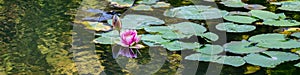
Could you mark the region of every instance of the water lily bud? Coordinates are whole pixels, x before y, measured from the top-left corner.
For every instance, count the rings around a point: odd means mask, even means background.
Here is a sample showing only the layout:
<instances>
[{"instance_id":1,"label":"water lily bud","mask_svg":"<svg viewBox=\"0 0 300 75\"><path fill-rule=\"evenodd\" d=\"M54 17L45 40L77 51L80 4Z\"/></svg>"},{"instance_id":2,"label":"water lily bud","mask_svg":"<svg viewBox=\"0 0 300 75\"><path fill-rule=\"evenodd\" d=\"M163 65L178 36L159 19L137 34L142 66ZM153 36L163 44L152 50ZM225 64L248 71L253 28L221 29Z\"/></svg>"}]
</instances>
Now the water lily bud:
<instances>
[{"instance_id":1,"label":"water lily bud","mask_svg":"<svg viewBox=\"0 0 300 75\"><path fill-rule=\"evenodd\" d=\"M119 31L121 30L122 24L120 18L116 15L114 15L112 21L112 25L114 28L115 29Z\"/></svg>"}]
</instances>

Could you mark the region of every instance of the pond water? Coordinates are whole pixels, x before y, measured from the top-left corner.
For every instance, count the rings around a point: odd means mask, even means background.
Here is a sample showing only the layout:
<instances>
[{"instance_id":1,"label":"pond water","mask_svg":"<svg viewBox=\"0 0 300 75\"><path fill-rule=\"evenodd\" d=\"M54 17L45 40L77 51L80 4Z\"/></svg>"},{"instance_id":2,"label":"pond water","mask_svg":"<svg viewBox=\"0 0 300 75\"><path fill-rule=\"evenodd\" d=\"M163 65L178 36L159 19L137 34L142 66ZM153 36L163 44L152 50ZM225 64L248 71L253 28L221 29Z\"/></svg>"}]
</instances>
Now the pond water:
<instances>
[{"instance_id":1,"label":"pond water","mask_svg":"<svg viewBox=\"0 0 300 75\"><path fill-rule=\"evenodd\" d=\"M185 19L179 18L175 16L171 17L167 17L163 13L168 9L176 7L192 5L196 4L201 5L212 6L221 10L232 11L239 11L248 12L249 10L242 8L237 8L229 7L220 3L212 2L208 2L197 0L158 0L171 4L170 8L155 8L151 11L137 11L130 8L120 8L112 7L107 0L60 0L51 1L43 0L31 0L27 1L17 0L0 0L1 19L0 26L0 75L17 75L21 74L30 75L71 75L75 74L92 75L102 74L113 75L133 74L140 75L142 74L167 75L181 74L186 75L213 75L217 74L222 75L240 75L248 73L254 75L298 75L300 68L295 66L294 65L300 62L300 60L291 61L280 64L273 68L261 67L260 65L256 66L252 64L246 63L241 66L236 67L231 65L226 65L210 62L188 60L184 58L196 52L191 50L176 51L172 51L172 48L154 47L147 47L143 49L140 49L141 55L138 54L138 58L133 59L120 56L117 58L113 58L113 53L112 48L118 48L117 46L108 44L94 43L94 39L100 37L97 36L110 31L105 32L101 29L97 31L86 28L81 20L85 17L90 16L95 16L95 13L87 13L87 9L96 9L103 10L107 12L113 10L120 14L122 19L129 14L136 14L152 16L163 20L165 23L157 25L169 25L182 22L192 22L198 24L202 24L209 32L213 32L219 36L218 41L207 42L204 36L191 36L191 39L180 39L180 41L189 42L198 42L201 44L207 44L222 45L234 41L239 41L247 39L252 36L267 33L279 33L272 30L285 27L262 25L255 25L256 29L254 31L241 33L236 33L221 31L215 28L216 25L223 22L230 22L230 20L226 20L222 18L217 18L206 20ZM284 13L290 20L300 21L300 15L299 11L293 11L279 10L277 6L268 2L273 0L261 1L263 0L241 0L248 4L260 4L266 7L264 10L278 13ZM219 54L235 56L246 56L246 54L237 54L229 52L223 52ZM141 29L137 29L139 35L142 34L154 34ZM268 49L268 50L290 52L291 49ZM142 15L137 17L129 18L131 20L143 17ZM133 4L138 6L138 0ZM289 40L297 39L299 43L299 38L293 38ZM239 25L244 23L235 23ZM147 21L150 17L146 17ZM299 28L299 25L294 27ZM105 26L110 28L112 26ZM256 21L262 21L261 19ZM192 46L190 44L186 46ZM292 49L297 49L298 47Z\"/></svg>"}]
</instances>

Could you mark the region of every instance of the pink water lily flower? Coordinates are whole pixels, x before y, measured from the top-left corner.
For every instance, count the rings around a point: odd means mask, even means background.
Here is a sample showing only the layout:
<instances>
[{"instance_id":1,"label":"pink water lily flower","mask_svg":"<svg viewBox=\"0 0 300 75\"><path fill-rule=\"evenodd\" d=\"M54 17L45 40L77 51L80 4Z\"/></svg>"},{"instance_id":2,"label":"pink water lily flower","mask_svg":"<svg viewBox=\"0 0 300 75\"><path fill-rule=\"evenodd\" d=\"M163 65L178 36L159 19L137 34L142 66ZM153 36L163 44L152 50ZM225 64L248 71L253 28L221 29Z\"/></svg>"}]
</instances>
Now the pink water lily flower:
<instances>
[{"instance_id":1,"label":"pink water lily flower","mask_svg":"<svg viewBox=\"0 0 300 75\"><path fill-rule=\"evenodd\" d=\"M145 47L144 46L140 44L137 43L140 41L141 37L137 35L137 31L135 30L124 30L126 31L122 31L120 35L120 42L118 44L124 47L122 49L121 47L118 53L118 55L120 55L131 58L135 58L137 57L137 53L136 55L137 51L140 55L140 53L138 49ZM136 49L136 52L134 52L133 48Z\"/></svg>"},{"instance_id":2,"label":"pink water lily flower","mask_svg":"<svg viewBox=\"0 0 300 75\"><path fill-rule=\"evenodd\" d=\"M121 40L121 45L125 47L131 47L139 42L141 37L137 35L137 31L135 30L126 30L120 33L122 34L120 34Z\"/></svg>"}]
</instances>

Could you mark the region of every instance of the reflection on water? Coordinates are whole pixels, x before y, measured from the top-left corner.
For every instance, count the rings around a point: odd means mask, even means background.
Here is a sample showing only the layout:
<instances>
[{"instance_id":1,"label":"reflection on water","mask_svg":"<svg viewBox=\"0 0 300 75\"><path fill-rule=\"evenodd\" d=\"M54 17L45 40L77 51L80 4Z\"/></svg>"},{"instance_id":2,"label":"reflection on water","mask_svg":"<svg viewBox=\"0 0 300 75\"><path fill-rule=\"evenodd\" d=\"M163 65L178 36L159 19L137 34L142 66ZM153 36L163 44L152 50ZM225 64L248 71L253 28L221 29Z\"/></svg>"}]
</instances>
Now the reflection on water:
<instances>
[{"instance_id":1,"label":"reflection on water","mask_svg":"<svg viewBox=\"0 0 300 75\"><path fill-rule=\"evenodd\" d=\"M139 68L147 68L137 65L140 64L152 66L153 62L163 62L162 67L154 75L170 74L172 75L176 73L179 68L188 68L181 65L182 56L177 53L165 52L159 48L153 48L162 55L167 57L162 59L166 59L166 61L152 61L151 57L156 57L148 50L140 50L144 53L143 58L138 58L138 61L127 59L128 65L118 65L119 62L126 61L124 60L112 59L111 46L109 45L96 45L91 42L94 37L92 32L85 30L79 25L73 25L71 23L74 19L84 17L82 15L78 17L78 8L82 9L91 8L106 10L111 10L107 7L103 7L103 5L108 5L107 2L96 0L84 0L81 4L81 0L57 0L53 1L41 0L31 0L27 1L17 0L0 0L0 21L0 62L0 75L13 74L45 75L52 74L56 75L61 74L98 74L102 71L109 75L122 74L131 74ZM270 73L283 75L284 74L294 74L298 69L287 63L282 65L281 65L274 69L263 68L255 74L263 74ZM236 74L243 74L245 67L246 66L238 67L224 66L221 75ZM206 74L208 63L200 61L197 74ZM191 4L186 0L171 0L164 0L169 2L174 6L179 6L183 4ZM231 38L227 40L240 40L242 35L231 34L227 35ZM287 12L287 15L299 20L299 13ZM185 21L181 19L176 19L166 18L167 23L172 23L178 21ZM132 12L128 11L127 13L135 13L152 15L155 14L159 14L159 12L148 13L146 12ZM263 32L266 32L264 26L259 26L261 31L256 31L250 34L255 34ZM275 11L276 7L268 6L270 11ZM150 68L149 71L153 70L152 68L158 68L154 66ZM223 7L222 9L232 9ZM124 11L124 9L120 9L119 11ZM137 72L134 74L141 74ZM88 36L83 38L82 36ZM152 73L151 71L146 73ZM156 17L161 17L161 15ZM128 69L123 69L125 67Z\"/></svg>"}]
</instances>

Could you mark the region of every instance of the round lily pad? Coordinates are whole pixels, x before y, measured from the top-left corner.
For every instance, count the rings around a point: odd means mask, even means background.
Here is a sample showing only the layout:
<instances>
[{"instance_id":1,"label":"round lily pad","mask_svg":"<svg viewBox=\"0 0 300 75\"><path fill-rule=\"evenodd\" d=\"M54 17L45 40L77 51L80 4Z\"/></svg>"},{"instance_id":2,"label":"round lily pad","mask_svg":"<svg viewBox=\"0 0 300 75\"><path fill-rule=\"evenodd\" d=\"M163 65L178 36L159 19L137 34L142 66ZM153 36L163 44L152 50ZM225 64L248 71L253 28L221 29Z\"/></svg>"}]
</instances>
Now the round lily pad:
<instances>
[{"instance_id":1,"label":"round lily pad","mask_svg":"<svg viewBox=\"0 0 300 75\"><path fill-rule=\"evenodd\" d=\"M208 40L206 41L217 41L219 38L220 37L216 34L211 32L207 32L203 34L196 34L197 36L201 36L203 38Z\"/></svg>"},{"instance_id":2,"label":"round lily pad","mask_svg":"<svg viewBox=\"0 0 300 75\"><path fill-rule=\"evenodd\" d=\"M266 55L258 54L250 54L244 57L244 59L247 63L260 66L262 67L266 67L273 68L282 63L288 61L290 61L299 59L299 56L295 54L285 52L273 51L267 51L262 53Z\"/></svg>"},{"instance_id":3,"label":"round lily pad","mask_svg":"<svg viewBox=\"0 0 300 75\"><path fill-rule=\"evenodd\" d=\"M256 46L269 48L280 49L284 49L299 48L300 46L300 42L296 41L297 40L286 39L285 36L287 35L274 33L272 34L261 34L250 37L249 40L250 42L254 42L257 43Z\"/></svg>"},{"instance_id":4,"label":"round lily pad","mask_svg":"<svg viewBox=\"0 0 300 75\"><path fill-rule=\"evenodd\" d=\"M116 30L112 30L114 31L110 31L105 33L97 33L96 35L104 37L119 37L120 36L118 31Z\"/></svg>"},{"instance_id":5,"label":"round lily pad","mask_svg":"<svg viewBox=\"0 0 300 75\"><path fill-rule=\"evenodd\" d=\"M107 0L112 3L111 4L117 7L123 8L124 7L129 7L133 5L134 1L135 0Z\"/></svg>"},{"instance_id":6,"label":"round lily pad","mask_svg":"<svg viewBox=\"0 0 300 75\"><path fill-rule=\"evenodd\" d=\"M232 23L221 23L217 25L216 24L216 29L221 30L219 31L233 32L238 33L245 32L249 32L254 30L257 28L255 26L247 25L239 25Z\"/></svg>"},{"instance_id":7,"label":"round lily pad","mask_svg":"<svg viewBox=\"0 0 300 75\"><path fill-rule=\"evenodd\" d=\"M169 40L167 40L163 39L161 35L142 35L142 36L141 40L154 42L155 43L160 43L169 42Z\"/></svg>"},{"instance_id":8,"label":"round lily pad","mask_svg":"<svg viewBox=\"0 0 300 75\"><path fill-rule=\"evenodd\" d=\"M268 21L264 21L263 24L273 26L299 26L300 24L300 22L299 22L295 20L266 20Z\"/></svg>"},{"instance_id":9,"label":"round lily pad","mask_svg":"<svg viewBox=\"0 0 300 75\"><path fill-rule=\"evenodd\" d=\"M192 43L187 43L179 41L173 41L173 42L162 44L164 48L166 48L171 51L176 51L190 49L195 49L200 47L201 45L200 44L196 42Z\"/></svg>"},{"instance_id":10,"label":"round lily pad","mask_svg":"<svg viewBox=\"0 0 300 75\"><path fill-rule=\"evenodd\" d=\"M204 33L206 30L207 29L203 26L195 23L189 22L180 22L182 23L172 24L168 26L173 30L174 30L179 33L190 35L194 35L198 33Z\"/></svg>"},{"instance_id":11,"label":"round lily pad","mask_svg":"<svg viewBox=\"0 0 300 75\"><path fill-rule=\"evenodd\" d=\"M263 10L251 10L250 13L252 16L265 20L270 19L277 19L280 17L278 15L272 12Z\"/></svg>"},{"instance_id":12,"label":"round lily pad","mask_svg":"<svg viewBox=\"0 0 300 75\"><path fill-rule=\"evenodd\" d=\"M300 11L300 2L298 1L291 1L293 2L289 1L291 2L282 2L281 5L282 3L281 7L277 8L281 10L292 11Z\"/></svg>"},{"instance_id":13,"label":"round lily pad","mask_svg":"<svg viewBox=\"0 0 300 75\"><path fill-rule=\"evenodd\" d=\"M170 7L170 3L161 2L157 2L154 6L153 4L152 7L157 8L165 8Z\"/></svg>"},{"instance_id":14,"label":"round lily pad","mask_svg":"<svg viewBox=\"0 0 300 75\"><path fill-rule=\"evenodd\" d=\"M262 52L266 50L267 49L260 48L253 45L254 44L246 41L241 41L243 42L239 41L232 41L232 42L224 44L225 51L227 51L233 53L240 54L251 53Z\"/></svg>"},{"instance_id":15,"label":"round lily pad","mask_svg":"<svg viewBox=\"0 0 300 75\"><path fill-rule=\"evenodd\" d=\"M250 24L258 20L258 19L253 18L245 16L225 16L224 19L230 21L239 23L243 23Z\"/></svg>"},{"instance_id":16,"label":"round lily pad","mask_svg":"<svg viewBox=\"0 0 300 75\"><path fill-rule=\"evenodd\" d=\"M206 54L218 54L222 52L223 52L223 47L219 45L215 45L205 44L204 47L198 48L200 49L195 49L196 52L198 52Z\"/></svg>"},{"instance_id":17,"label":"round lily pad","mask_svg":"<svg viewBox=\"0 0 300 75\"><path fill-rule=\"evenodd\" d=\"M122 29L141 29L147 26L152 25L160 25L165 23L164 21L152 16L143 15L129 14L130 15L125 15L123 19L121 19L122 25ZM108 23L111 24L112 24L112 20L108 20Z\"/></svg>"},{"instance_id":18,"label":"round lily pad","mask_svg":"<svg viewBox=\"0 0 300 75\"><path fill-rule=\"evenodd\" d=\"M142 1L138 1L137 3L144 4L153 4L157 2L159 0L140 0Z\"/></svg>"},{"instance_id":19,"label":"round lily pad","mask_svg":"<svg viewBox=\"0 0 300 75\"><path fill-rule=\"evenodd\" d=\"M154 10L150 7L152 6L146 5L140 4L142 5L133 6L135 7L131 8L132 10L141 11L152 11Z\"/></svg>"},{"instance_id":20,"label":"round lily pad","mask_svg":"<svg viewBox=\"0 0 300 75\"><path fill-rule=\"evenodd\" d=\"M185 35L181 33L170 31L168 32L166 32L162 33L162 37L168 39L177 39L188 38L192 36L193 35Z\"/></svg>"},{"instance_id":21,"label":"round lily pad","mask_svg":"<svg viewBox=\"0 0 300 75\"><path fill-rule=\"evenodd\" d=\"M99 38L94 39L94 43L107 44L115 44L115 42L119 40L118 38L114 37L97 37Z\"/></svg>"},{"instance_id":22,"label":"round lily pad","mask_svg":"<svg viewBox=\"0 0 300 75\"><path fill-rule=\"evenodd\" d=\"M172 31L170 27L166 26L147 26L149 27L145 27L144 30L148 32L157 32L161 33L170 32Z\"/></svg>"},{"instance_id":23,"label":"round lily pad","mask_svg":"<svg viewBox=\"0 0 300 75\"><path fill-rule=\"evenodd\" d=\"M220 3L223 4L228 7L243 7L247 4L244 3L240 0L224 0Z\"/></svg>"},{"instance_id":24,"label":"round lily pad","mask_svg":"<svg viewBox=\"0 0 300 75\"><path fill-rule=\"evenodd\" d=\"M186 19L193 19L200 20L215 19L223 17L223 16L228 14L228 12L226 11L219 10L219 9L208 6L198 5L191 5L189 6L185 6L173 8L165 11L164 14L166 16L170 17L174 17Z\"/></svg>"},{"instance_id":25,"label":"round lily pad","mask_svg":"<svg viewBox=\"0 0 300 75\"><path fill-rule=\"evenodd\" d=\"M250 10L257 10L266 9L267 7L257 4L248 4L243 7Z\"/></svg>"},{"instance_id":26,"label":"round lily pad","mask_svg":"<svg viewBox=\"0 0 300 75\"><path fill-rule=\"evenodd\" d=\"M253 36L248 39L250 42L264 42L266 40L283 41L287 39L285 39L286 35L282 34L274 33L269 33L271 34L261 34Z\"/></svg>"},{"instance_id":27,"label":"round lily pad","mask_svg":"<svg viewBox=\"0 0 300 75\"><path fill-rule=\"evenodd\" d=\"M300 63L298 63L293 66L300 67Z\"/></svg>"},{"instance_id":28,"label":"round lily pad","mask_svg":"<svg viewBox=\"0 0 300 75\"><path fill-rule=\"evenodd\" d=\"M211 55L200 53L194 53L196 54L192 54L190 55L185 57L185 59L190 60L203 61L210 62L214 62L222 64L225 64L237 67L240 66L244 65L245 63L245 62L242 57L238 56L225 56L215 55Z\"/></svg>"},{"instance_id":29,"label":"round lily pad","mask_svg":"<svg viewBox=\"0 0 300 75\"><path fill-rule=\"evenodd\" d=\"M300 32L297 32L290 35L298 38L300 38Z\"/></svg>"}]
</instances>

